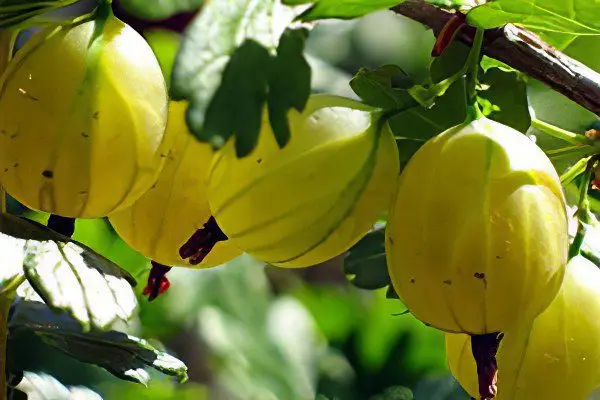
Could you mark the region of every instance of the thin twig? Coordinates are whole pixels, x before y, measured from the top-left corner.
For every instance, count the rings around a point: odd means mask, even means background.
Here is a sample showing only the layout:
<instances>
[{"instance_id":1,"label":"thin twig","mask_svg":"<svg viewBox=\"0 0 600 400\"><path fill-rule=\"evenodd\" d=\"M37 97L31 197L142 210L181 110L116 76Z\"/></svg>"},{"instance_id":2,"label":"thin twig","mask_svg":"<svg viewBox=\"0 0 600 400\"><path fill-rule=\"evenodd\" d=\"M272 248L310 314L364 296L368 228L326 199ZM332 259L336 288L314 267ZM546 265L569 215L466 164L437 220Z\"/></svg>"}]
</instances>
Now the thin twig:
<instances>
[{"instance_id":1,"label":"thin twig","mask_svg":"<svg viewBox=\"0 0 600 400\"><path fill-rule=\"evenodd\" d=\"M580 62L573 59L544 42L537 36L528 30L509 24L502 28L493 29L486 31L483 53L502 62L515 69L525 73L564 95L594 113L600 116L600 74ZM422 0L408 0L392 8L393 11L419 22L431 28L436 37L453 14L429 4ZM457 37L462 42L470 46L473 41L475 30L472 26L463 29Z\"/></svg>"}]
</instances>

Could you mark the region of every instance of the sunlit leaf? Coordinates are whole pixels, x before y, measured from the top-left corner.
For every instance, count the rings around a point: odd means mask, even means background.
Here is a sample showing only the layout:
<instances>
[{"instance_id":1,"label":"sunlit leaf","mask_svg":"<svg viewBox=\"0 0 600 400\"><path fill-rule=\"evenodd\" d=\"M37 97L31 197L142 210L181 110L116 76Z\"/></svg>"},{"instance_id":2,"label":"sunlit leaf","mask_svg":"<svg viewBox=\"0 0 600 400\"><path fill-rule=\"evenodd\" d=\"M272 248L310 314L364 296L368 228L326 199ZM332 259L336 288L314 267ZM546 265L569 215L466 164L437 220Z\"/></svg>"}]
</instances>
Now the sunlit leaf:
<instances>
[{"instance_id":1,"label":"sunlit leaf","mask_svg":"<svg viewBox=\"0 0 600 400\"><path fill-rule=\"evenodd\" d=\"M33 400L51 399L49 400L60 399L95 400L102 400L101 396L95 392L87 388L79 386L75 386L67 387L62 384L52 376L44 373L25 372L23 378L16 389L26 395L28 399ZM13 395L18 399L18 395Z\"/></svg>"},{"instance_id":2,"label":"sunlit leaf","mask_svg":"<svg viewBox=\"0 0 600 400\"><path fill-rule=\"evenodd\" d=\"M178 13L192 11L199 9L205 0L121 0L120 5L129 13L138 17L151 20L156 19L166 19Z\"/></svg>"},{"instance_id":3,"label":"sunlit leaf","mask_svg":"<svg viewBox=\"0 0 600 400\"><path fill-rule=\"evenodd\" d=\"M10 255L6 254L14 265L21 263L27 280L48 305L56 310L65 311L77 319L85 330L92 328L106 329L117 320L127 321L135 310L137 303L132 287L136 282L129 274L107 259L95 253L89 248L51 230L39 223L7 214L3 214L1 221L0 246L5 245L11 248Z\"/></svg>"},{"instance_id":4,"label":"sunlit leaf","mask_svg":"<svg viewBox=\"0 0 600 400\"><path fill-rule=\"evenodd\" d=\"M537 0L493 0L471 10L467 15L467 19L470 24L484 28L492 28L511 23L519 24L535 32L542 33L561 33L573 36L584 35L600 35L600 2L585 0L546 0L542 2Z\"/></svg>"},{"instance_id":5,"label":"sunlit leaf","mask_svg":"<svg viewBox=\"0 0 600 400\"><path fill-rule=\"evenodd\" d=\"M350 19L360 17L369 13L390 8L403 2L405 0L320 0L316 1L304 0L284 0L285 3L290 4L314 3L310 9L301 14L299 18L306 21L331 18Z\"/></svg>"}]
</instances>

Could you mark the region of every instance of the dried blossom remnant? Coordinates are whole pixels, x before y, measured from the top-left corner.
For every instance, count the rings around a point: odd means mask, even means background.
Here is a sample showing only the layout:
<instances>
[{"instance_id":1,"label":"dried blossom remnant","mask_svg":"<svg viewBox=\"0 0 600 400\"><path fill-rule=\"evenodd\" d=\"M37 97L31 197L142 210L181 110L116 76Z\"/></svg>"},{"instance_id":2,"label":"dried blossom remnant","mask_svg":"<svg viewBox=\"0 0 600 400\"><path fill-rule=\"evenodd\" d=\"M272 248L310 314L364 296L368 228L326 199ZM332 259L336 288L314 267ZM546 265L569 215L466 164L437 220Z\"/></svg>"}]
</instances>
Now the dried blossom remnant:
<instances>
[{"instance_id":1,"label":"dried blossom remnant","mask_svg":"<svg viewBox=\"0 0 600 400\"><path fill-rule=\"evenodd\" d=\"M201 263L219 241L225 241L229 238L222 232L215 219L211 216L208 221L204 224L203 228L197 230L183 246L179 249L180 256L184 259L189 259L189 264L196 265Z\"/></svg>"},{"instance_id":2,"label":"dried blossom remnant","mask_svg":"<svg viewBox=\"0 0 600 400\"><path fill-rule=\"evenodd\" d=\"M458 32L466 25L466 15L459 12L457 12L444 26L438 36L437 35L436 41L432 50L431 56L436 57L440 56L444 51L451 43L455 37Z\"/></svg>"},{"instance_id":3,"label":"dried blossom remnant","mask_svg":"<svg viewBox=\"0 0 600 400\"><path fill-rule=\"evenodd\" d=\"M471 335L471 342L472 352L476 362L479 386L479 393L482 400L489 400L495 398L497 391L497 383L498 369L496 357L500 343L504 335L498 332L496 333L477 335Z\"/></svg>"},{"instance_id":4,"label":"dried blossom remnant","mask_svg":"<svg viewBox=\"0 0 600 400\"><path fill-rule=\"evenodd\" d=\"M163 265L154 261L151 261L152 267L148 278L147 285L143 291L143 295L148 295L149 301L152 301L160 295L168 290L170 286L170 283L166 276L166 275L171 269L171 267Z\"/></svg>"}]
</instances>

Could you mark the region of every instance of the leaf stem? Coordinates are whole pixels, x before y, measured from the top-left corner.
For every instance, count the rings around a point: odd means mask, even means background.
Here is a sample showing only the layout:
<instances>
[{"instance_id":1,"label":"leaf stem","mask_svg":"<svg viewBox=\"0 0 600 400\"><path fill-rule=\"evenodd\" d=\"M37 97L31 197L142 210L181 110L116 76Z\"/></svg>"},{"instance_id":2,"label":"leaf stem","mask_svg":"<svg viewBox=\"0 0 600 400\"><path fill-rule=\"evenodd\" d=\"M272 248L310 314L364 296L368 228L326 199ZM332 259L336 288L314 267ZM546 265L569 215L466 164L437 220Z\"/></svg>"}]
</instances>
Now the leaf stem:
<instances>
[{"instance_id":1,"label":"leaf stem","mask_svg":"<svg viewBox=\"0 0 600 400\"><path fill-rule=\"evenodd\" d=\"M0 296L0 400L7 400L7 391L6 368L7 350L8 328L8 324L10 307L14 299L15 292L11 292Z\"/></svg>"},{"instance_id":2,"label":"leaf stem","mask_svg":"<svg viewBox=\"0 0 600 400\"><path fill-rule=\"evenodd\" d=\"M483 43L485 29L477 28L475 36L473 41L473 45L468 58L466 66L466 75L465 79L467 107L467 123L478 119L484 117L477 103L477 87L481 56L481 51Z\"/></svg>"},{"instance_id":3,"label":"leaf stem","mask_svg":"<svg viewBox=\"0 0 600 400\"><path fill-rule=\"evenodd\" d=\"M531 126L536 129L544 133L572 144L577 145L585 144L588 142L588 138L586 136L574 133L555 126L546 122L533 118L531 120Z\"/></svg>"}]
</instances>

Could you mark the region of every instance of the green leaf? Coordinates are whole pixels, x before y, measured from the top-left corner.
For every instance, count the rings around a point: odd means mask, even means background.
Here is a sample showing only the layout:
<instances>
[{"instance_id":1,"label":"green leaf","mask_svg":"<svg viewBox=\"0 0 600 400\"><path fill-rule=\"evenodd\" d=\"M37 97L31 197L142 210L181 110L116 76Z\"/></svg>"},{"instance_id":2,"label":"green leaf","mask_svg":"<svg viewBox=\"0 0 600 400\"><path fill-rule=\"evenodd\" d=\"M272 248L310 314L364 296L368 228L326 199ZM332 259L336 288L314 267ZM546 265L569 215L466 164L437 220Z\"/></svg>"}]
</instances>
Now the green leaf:
<instances>
[{"instance_id":1,"label":"green leaf","mask_svg":"<svg viewBox=\"0 0 600 400\"><path fill-rule=\"evenodd\" d=\"M335 18L340 19L353 19L373 12L390 8L403 2L405 0L318 0L314 5L297 18L306 21L311 21L321 19ZM287 4L294 4L292 5L307 3L312 1L296 0L283 0Z\"/></svg>"},{"instance_id":2,"label":"green leaf","mask_svg":"<svg viewBox=\"0 0 600 400\"><path fill-rule=\"evenodd\" d=\"M278 0L234 0L209 2L198 17L194 20L186 32L173 70L171 92L173 98L177 100L185 99L189 101L189 107L186 113L188 126L198 138L219 148L234 134L238 156L245 156L254 148L258 136L266 102L279 105L274 111L273 119L276 123L276 135L279 143L286 142L286 124L282 123L282 115L291 107L300 108L304 107L306 92L310 90L310 75L302 54L305 36L305 31L283 33L301 9L282 5ZM282 79L289 76L289 67L293 62L294 68L290 73L300 81L282 84Z\"/></svg>"},{"instance_id":3,"label":"green leaf","mask_svg":"<svg viewBox=\"0 0 600 400\"><path fill-rule=\"evenodd\" d=\"M525 133L529 128L531 123L525 78L518 72L506 72L497 68L489 69L482 79L482 84L490 87L479 92L479 96L487 100L492 104L497 107L497 111L492 111L489 117L494 120L509 126L521 132Z\"/></svg>"},{"instance_id":4,"label":"green leaf","mask_svg":"<svg viewBox=\"0 0 600 400\"><path fill-rule=\"evenodd\" d=\"M363 68L350 80L350 85L356 94L367 104L387 110L401 111L419 105L405 89L397 89L392 87L392 79L398 76L405 83L407 88L411 86L410 79L400 68L394 65L386 65L374 70L368 70Z\"/></svg>"},{"instance_id":5,"label":"green leaf","mask_svg":"<svg viewBox=\"0 0 600 400\"><path fill-rule=\"evenodd\" d=\"M37 399L68 399L91 400L103 400L100 395L88 388L77 386L66 387L49 374L42 373L25 372L23 378L15 389L24 394L27 398L32 400Z\"/></svg>"},{"instance_id":6,"label":"green leaf","mask_svg":"<svg viewBox=\"0 0 600 400\"><path fill-rule=\"evenodd\" d=\"M487 56L483 56L481 63L481 67L484 72L486 72L490 69L493 68L497 68L505 72L516 72L516 70L506 64L502 62Z\"/></svg>"},{"instance_id":7,"label":"green leaf","mask_svg":"<svg viewBox=\"0 0 600 400\"><path fill-rule=\"evenodd\" d=\"M119 378L143 384L147 383L150 377L144 368L149 366L164 374L177 377L181 382L187 381L187 367L178 359L157 349L144 340L118 331L96 331L84 332L76 320L65 314L59 315L52 312L45 304L37 302L18 299L14 303L9 327L12 335L17 334L20 330L32 331L48 344L83 362L98 365Z\"/></svg>"},{"instance_id":8,"label":"green leaf","mask_svg":"<svg viewBox=\"0 0 600 400\"><path fill-rule=\"evenodd\" d=\"M129 13L140 18L151 20L157 20L166 19L178 13L193 11L199 9L202 5L204 1L202 0L121 0L120 5Z\"/></svg>"},{"instance_id":9,"label":"green leaf","mask_svg":"<svg viewBox=\"0 0 600 400\"><path fill-rule=\"evenodd\" d=\"M385 228L379 228L370 232L353 247L346 258L344 264L344 273L351 276L349 279L354 286L364 289L373 290L383 288L391 284L387 269L385 249Z\"/></svg>"},{"instance_id":10,"label":"green leaf","mask_svg":"<svg viewBox=\"0 0 600 400\"><path fill-rule=\"evenodd\" d=\"M588 0L546 0L542 2L537 0L494 0L486 3L471 10L467 15L467 20L469 24L487 29L501 26L510 23L518 24L538 33L562 33L574 36L583 35L600 35L600 3Z\"/></svg>"},{"instance_id":11,"label":"green leaf","mask_svg":"<svg viewBox=\"0 0 600 400\"><path fill-rule=\"evenodd\" d=\"M58 311L65 311L79 321L85 331L91 328L106 329L118 320L126 321L132 316L137 304L136 298L131 286L136 282L129 274L107 259L95 253L90 249L65 236L59 234L36 222L10 215L4 214L1 221L0 241L9 243L12 248L11 255L13 264L21 263L26 277L30 284L49 306Z\"/></svg>"}]
</instances>

